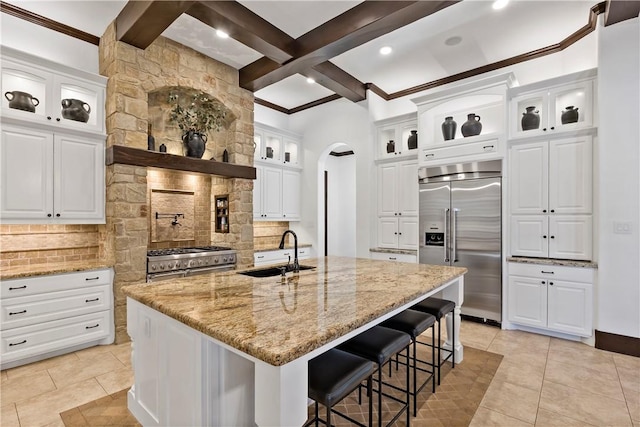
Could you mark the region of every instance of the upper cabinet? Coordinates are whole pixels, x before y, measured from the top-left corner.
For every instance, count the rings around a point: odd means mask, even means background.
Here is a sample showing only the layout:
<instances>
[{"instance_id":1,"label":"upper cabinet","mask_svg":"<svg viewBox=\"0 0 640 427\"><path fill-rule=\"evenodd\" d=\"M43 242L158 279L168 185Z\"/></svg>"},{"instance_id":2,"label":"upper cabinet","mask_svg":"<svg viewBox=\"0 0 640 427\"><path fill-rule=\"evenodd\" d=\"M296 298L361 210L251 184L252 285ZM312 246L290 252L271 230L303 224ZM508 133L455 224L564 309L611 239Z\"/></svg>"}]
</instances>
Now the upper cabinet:
<instances>
[{"instance_id":1,"label":"upper cabinet","mask_svg":"<svg viewBox=\"0 0 640 427\"><path fill-rule=\"evenodd\" d=\"M531 137L546 135L550 136L557 134L595 126L594 111L594 99L596 70L593 69L530 85L514 88L509 91L510 104L509 117L509 133L511 139Z\"/></svg>"},{"instance_id":2,"label":"upper cabinet","mask_svg":"<svg viewBox=\"0 0 640 427\"><path fill-rule=\"evenodd\" d=\"M70 130L103 134L105 127L105 118L104 113L106 78L74 69L4 47L2 47L1 54L0 85L2 90L1 109L3 117L36 124L50 125L53 129Z\"/></svg>"},{"instance_id":3,"label":"upper cabinet","mask_svg":"<svg viewBox=\"0 0 640 427\"><path fill-rule=\"evenodd\" d=\"M430 166L462 161L486 160L505 157L505 130L507 90L515 84L514 74L504 74L440 90L413 100L418 105L419 164Z\"/></svg>"},{"instance_id":4,"label":"upper cabinet","mask_svg":"<svg viewBox=\"0 0 640 427\"><path fill-rule=\"evenodd\" d=\"M256 123L254 126L254 142L255 146L254 161L261 162L268 164L281 164L298 168L301 164L301 137L293 133L261 124Z\"/></svg>"},{"instance_id":5,"label":"upper cabinet","mask_svg":"<svg viewBox=\"0 0 640 427\"><path fill-rule=\"evenodd\" d=\"M404 158L416 155L418 150L418 136L416 119L415 113L406 115L376 122L377 132L377 151L379 160L386 159L397 159Z\"/></svg>"}]
</instances>

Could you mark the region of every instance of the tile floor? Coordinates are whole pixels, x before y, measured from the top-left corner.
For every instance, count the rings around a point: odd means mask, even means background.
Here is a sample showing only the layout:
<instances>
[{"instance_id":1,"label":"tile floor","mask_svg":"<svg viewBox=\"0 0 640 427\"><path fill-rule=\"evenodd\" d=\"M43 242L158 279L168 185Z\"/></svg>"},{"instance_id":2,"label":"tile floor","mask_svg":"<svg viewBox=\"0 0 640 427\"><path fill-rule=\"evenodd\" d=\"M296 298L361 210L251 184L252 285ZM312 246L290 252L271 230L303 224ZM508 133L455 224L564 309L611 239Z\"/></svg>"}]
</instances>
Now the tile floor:
<instances>
[{"instance_id":1,"label":"tile floor","mask_svg":"<svg viewBox=\"0 0 640 427\"><path fill-rule=\"evenodd\" d=\"M497 328L464 321L461 328L462 341L464 345L504 356L471 422L470 426L629 426L640 427L640 359L595 349L583 344L517 331L502 331ZM129 386L132 382L132 376L128 344L95 347L1 372L0 399L0 425L6 427L65 426L59 413L110 395ZM422 423L416 420L413 425L418 426Z\"/></svg>"}]
</instances>

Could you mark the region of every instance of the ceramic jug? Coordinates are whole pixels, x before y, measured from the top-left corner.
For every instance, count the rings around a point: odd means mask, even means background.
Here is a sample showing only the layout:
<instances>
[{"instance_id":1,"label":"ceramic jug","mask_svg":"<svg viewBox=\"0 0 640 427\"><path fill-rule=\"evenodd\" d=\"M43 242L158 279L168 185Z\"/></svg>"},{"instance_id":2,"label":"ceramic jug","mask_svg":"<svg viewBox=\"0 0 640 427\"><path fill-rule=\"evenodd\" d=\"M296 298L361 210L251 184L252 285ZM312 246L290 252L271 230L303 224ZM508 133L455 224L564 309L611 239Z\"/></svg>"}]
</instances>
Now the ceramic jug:
<instances>
[{"instance_id":1,"label":"ceramic jug","mask_svg":"<svg viewBox=\"0 0 640 427\"><path fill-rule=\"evenodd\" d=\"M539 128L540 120L539 111L535 110L536 106L530 106L526 108L526 112L524 112L521 121L522 130L524 131L531 130Z\"/></svg>"},{"instance_id":2,"label":"ceramic jug","mask_svg":"<svg viewBox=\"0 0 640 427\"><path fill-rule=\"evenodd\" d=\"M454 121L452 116L447 116L441 126L443 137L445 141L454 139L455 137L457 127L457 123Z\"/></svg>"},{"instance_id":3,"label":"ceramic jug","mask_svg":"<svg viewBox=\"0 0 640 427\"><path fill-rule=\"evenodd\" d=\"M39 104L39 100L28 93L19 91L9 91L4 94L5 98L9 101L9 108L21 110L30 112L35 113L36 106L40 105Z\"/></svg>"},{"instance_id":4,"label":"ceramic jug","mask_svg":"<svg viewBox=\"0 0 640 427\"><path fill-rule=\"evenodd\" d=\"M482 124L480 121L480 116L473 113L468 114L468 119L461 127L461 131L464 137L479 135L482 129Z\"/></svg>"},{"instance_id":5,"label":"ceramic jug","mask_svg":"<svg viewBox=\"0 0 640 427\"><path fill-rule=\"evenodd\" d=\"M578 110L578 108L573 106L567 106L565 110L561 114L561 123L563 124L574 123L578 122L579 115Z\"/></svg>"},{"instance_id":6,"label":"ceramic jug","mask_svg":"<svg viewBox=\"0 0 640 427\"><path fill-rule=\"evenodd\" d=\"M187 149L187 156L195 158L202 158L205 151L205 147L207 140L207 135L191 130L190 130L183 135L183 142Z\"/></svg>"},{"instance_id":7,"label":"ceramic jug","mask_svg":"<svg viewBox=\"0 0 640 427\"><path fill-rule=\"evenodd\" d=\"M91 110L90 106L85 102L81 100L77 99L64 99L60 102L63 108L61 113L63 118L67 119L87 123L89 118Z\"/></svg>"}]
</instances>

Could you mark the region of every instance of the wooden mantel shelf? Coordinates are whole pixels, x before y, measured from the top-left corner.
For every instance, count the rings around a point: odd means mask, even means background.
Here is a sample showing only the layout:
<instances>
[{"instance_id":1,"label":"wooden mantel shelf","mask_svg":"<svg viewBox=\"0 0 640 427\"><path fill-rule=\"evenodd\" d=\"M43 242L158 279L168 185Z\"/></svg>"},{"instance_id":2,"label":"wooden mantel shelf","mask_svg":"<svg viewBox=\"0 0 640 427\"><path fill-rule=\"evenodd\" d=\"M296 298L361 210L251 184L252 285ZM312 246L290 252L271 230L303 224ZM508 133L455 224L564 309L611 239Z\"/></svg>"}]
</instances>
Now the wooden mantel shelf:
<instances>
[{"instance_id":1,"label":"wooden mantel shelf","mask_svg":"<svg viewBox=\"0 0 640 427\"><path fill-rule=\"evenodd\" d=\"M232 178L256 179L256 170L254 167L188 157L139 149L123 146L114 145L106 149L106 165L118 164L151 167L209 174Z\"/></svg>"}]
</instances>

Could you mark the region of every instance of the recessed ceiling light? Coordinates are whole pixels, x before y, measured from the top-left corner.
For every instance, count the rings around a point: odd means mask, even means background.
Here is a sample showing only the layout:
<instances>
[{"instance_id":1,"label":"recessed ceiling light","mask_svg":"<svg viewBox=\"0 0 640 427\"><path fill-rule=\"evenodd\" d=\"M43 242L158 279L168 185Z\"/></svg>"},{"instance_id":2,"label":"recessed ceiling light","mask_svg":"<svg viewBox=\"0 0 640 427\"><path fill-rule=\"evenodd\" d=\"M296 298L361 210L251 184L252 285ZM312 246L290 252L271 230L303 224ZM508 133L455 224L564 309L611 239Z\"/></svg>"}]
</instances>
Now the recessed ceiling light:
<instances>
[{"instance_id":1,"label":"recessed ceiling light","mask_svg":"<svg viewBox=\"0 0 640 427\"><path fill-rule=\"evenodd\" d=\"M459 36L453 36L448 38L447 38L444 43L448 46L453 46L459 44L462 40L463 39Z\"/></svg>"},{"instance_id":2,"label":"recessed ceiling light","mask_svg":"<svg viewBox=\"0 0 640 427\"><path fill-rule=\"evenodd\" d=\"M509 0L495 0L492 6L494 8L492 9L498 10L504 8L509 2Z\"/></svg>"},{"instance_id":3,"label":"recessed ceiling light","mask_svg":"<svg viewBox=\"0 0 640 427\"><path fill-rule=\"evenodd\" d=\"M380 48L379 53L383 55L387 55L391 53L392 52L392 48L389 46L385 46Z\"/></svg>"},{"instance_id":4,"label":"recessed ceiling light","mask_svg":"<svg viewBox=\"0 0 640 427\"><path fill-rule=\"evenodd\" d=\"M229 35L225 32L221 30L216 30L216 35L221 38L225 39L229 37Z\"/></svg>"},{"instance_id":5,"label":"recessed ceiling light","mask_svg":"<svg viewBox=\"0 0 640 427\"><path fill-rule=\"evenodd\" d=\"M313 78L309 77L306 79L307 83L311 84L315 83L315 80Z\"/></svg>"}]
</instances>

